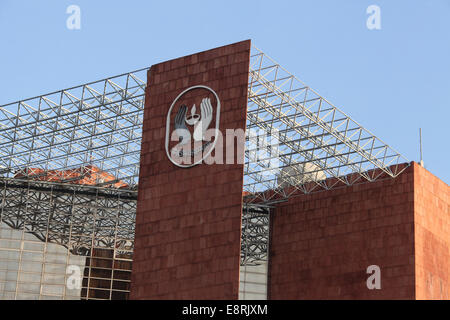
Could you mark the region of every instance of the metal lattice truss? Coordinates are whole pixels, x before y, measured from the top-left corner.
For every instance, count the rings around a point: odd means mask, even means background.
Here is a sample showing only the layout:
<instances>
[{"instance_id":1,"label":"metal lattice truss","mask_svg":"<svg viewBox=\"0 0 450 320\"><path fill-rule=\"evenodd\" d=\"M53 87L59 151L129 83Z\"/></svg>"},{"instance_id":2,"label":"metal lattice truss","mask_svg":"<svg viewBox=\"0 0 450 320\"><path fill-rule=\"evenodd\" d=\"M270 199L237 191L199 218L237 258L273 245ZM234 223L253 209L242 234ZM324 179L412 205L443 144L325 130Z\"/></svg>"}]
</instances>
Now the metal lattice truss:
<instances>
[{"instance_id":1,"label":"metal lattice truss","mask_svg":"<svg viewBox=\"0 0 450 320\"><path fill-rule=\"evenodd\" d=\"M25 228L42 240L54 242L70 248L73 253L84 254L93 247L132 248L136 205L135 194L138 182L144 101L147 68L136 71L6 105L0 106L0 174L3 190L0 220L15 228ZM396 177L405 168L397 165L407 160L254 47L251 56L248 94L247 137L245 157L242 263L254 264L267 258L269 207L262 204L283 200L294 194L305 193L367 181L373 181L383 176Z\"/></svg>"},{"instance_id":2,"label":"metal lattice truss","mask_svg":"<svg viewBox=\"0 0 450 320\"><path fill-rule=\"evenodd\" d=\"M91 248L114 248L129 258L133 249L135 221L144 100L146 69L136 71L6 105L0 107L0 173L3 190L0 220L14 228L27 230L43 241L57 243L70 249L74 254L89 255Z\"/></svg>"},{"instance_id":3,"label":"metal lattice truss","mask_svg":"<svg viewBox=\"0 0 450 320\"><path fill-rule=\"evenodd\" d=\"M139 79L145 75L145 69L72 88L2 106L0 108L0 171L5 177L31 176L35 179L41 176L47 181L61 181L60 171L66 171L66 178L73 180L74 175L70 171L78 172L83 166L82 175L75 175L80 180L95 168L113 175L118 181L101 181L101 176L94 185L100 186L121 181L132 189L136 186L138 177L144 101L145 82Z\"/></svg>"},{"instance_id":4,"label":"metal lattice truss","mask_svg":"<svg viewBox=\"0 0 450 320\"><path fill-rule=\"evenodd\" d=\"M42 241L56 243L68 248L72 254L89 256L92 248L116 248L116 256L131 258L133 249L137 192L133 191L58 183L2 178L1 183L1 220L12 228L25 231L33 234Z\"/></svg>"},{"instance_id":5,"label":"metal lattice truss","mask_svg":"<svg viewBox=\"0 0 450 320\"><path fill-rule=\"evenodd\" d=\"M249 134L247 139L244 186L247 195L246 202L269 202L275 199L284 199L295 193L308 193L343 185L350 185L361 182L372 181L384 176L397 177L406 167L398 165L409 161L402 156L284 69L261 51L253 47L250 64L250 74L248 96L247 130Z\"/></svg>"},{"instance_id":6,"label":"metal lattice truss","mask_svg":"<svg viewBox=\"0 0 450 320\"><path fill-rule=\"evenodd\" d=\"M269 230L270 208L263 205L258 206L256 205L250 205L244 204L243 209L241 236L242 239L241 244L241 265L254 265L261 261L266 261L268 256L268 252L269 240L268 242Z\"/></svg>"}]
</instances>

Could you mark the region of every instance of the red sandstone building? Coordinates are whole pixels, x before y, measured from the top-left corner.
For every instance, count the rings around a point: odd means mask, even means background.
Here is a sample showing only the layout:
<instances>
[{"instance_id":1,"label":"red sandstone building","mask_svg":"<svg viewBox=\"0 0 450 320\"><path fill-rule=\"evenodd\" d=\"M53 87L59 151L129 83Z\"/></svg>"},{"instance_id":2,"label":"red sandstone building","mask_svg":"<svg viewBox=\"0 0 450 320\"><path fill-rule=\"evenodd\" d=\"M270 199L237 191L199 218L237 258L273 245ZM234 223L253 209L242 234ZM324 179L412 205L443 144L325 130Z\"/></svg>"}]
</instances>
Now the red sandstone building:
<instances>
[{"instance_id":1,"label":"red sandstone building","mask_svg":"<svg viewBox=\"0 0 450 320\"><path fill-rule=\"evenodd\" d=\"M448 185L416 163L409 161L247 41L229 45L160 63L147 68L0 106L1 139L0 144L0 299L408 299L450 299L450 198Z\"/></svg>"},{"instance_id":2,"label":"red sandstone building","mask_svg":"<svg viewBox=\"0 0 450 320\"><path fill-rule=\"evenodd\" d=\"M135 242L130 299L437 299L450 299L450 193L447 185L415 162L406 162L394 151L307 87L291 86L296 80L277 65L266 64L263 53L252 49L249 40L154 65L149 71L146 90ZM202 105L206 97L219 109L209 120L224 132L228 129L250 130L255 127L272 133L275 127L279 131L278 142L289 150L276 156L281 160L281 173L273 174L251 160L249 142L226 143L226 157L236 157L234 163L205 165L212 152L196 164L182 167L174 159L180 151L168 137L168 127L180 128L180 122L189 121L182 106ZM248 234L249 211L265 216L266 229L259 231L258 236L267 231L266 239ZM368 266L379 266L380 289L368 289ZM246 153L239 153L239 143L246 143ZM205 149L211 147L198 139ZM239 156L247 160L238 163ZM188 138L180 138L179 145Z\"/></svg>"}]
</instances>

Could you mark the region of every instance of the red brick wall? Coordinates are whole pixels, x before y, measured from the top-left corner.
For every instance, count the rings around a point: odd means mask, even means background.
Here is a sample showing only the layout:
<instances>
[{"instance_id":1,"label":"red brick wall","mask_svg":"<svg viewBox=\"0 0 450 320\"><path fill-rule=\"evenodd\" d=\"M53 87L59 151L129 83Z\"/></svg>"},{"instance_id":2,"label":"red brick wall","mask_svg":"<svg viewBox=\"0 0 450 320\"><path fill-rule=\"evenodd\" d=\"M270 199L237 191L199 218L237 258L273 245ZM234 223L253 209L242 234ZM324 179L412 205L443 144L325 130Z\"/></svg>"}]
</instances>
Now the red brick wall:
<instances>
[{"instance_id":1,"label":"red brick wall","mask_svg":"<svg viewBox=\"0 0 450 320\"><path fill-rule=\"evenodd\" d=\"M205 85L211 87L218 95L221 102L220 128L223 133L227 129L245 128L250 47L250 40L237 43L158 64L151 67L148 76L144 117L135 243L130 299L238 299L240 251L240 233L242 208L243 164L198 165L191 168L180 168L171 163L165 152L165 130L167 113L173 100L185 89L194 85Z\"/></svg>"},{"instance_id":2,"label":"red brick wall","mask_svg":"<svg viewBox=\"0 0 450 320\"><path fill-rule=\"evenodd\" d=\"M416 299L450 299L450 189L448 185L417 164L414 165L415 225L416 287Z\"/></svg>"},{"instance_id":3,"label":"red brick wall","mask_svg":"<svg viewBox=\"0 0 450 320\"><path fill-rule=\"evenodd\" d=\"M414 228L414 166L410 166L396 179L389 179L306 195L301 195L277 206L272 214L272 222L269 275L269 298L274 299L414 299L415 295ZM366 285L366 281L369 276L366 272L368 265L378 265L381 270L381 290L369 290Z\"/></svg>"}]
</instances>

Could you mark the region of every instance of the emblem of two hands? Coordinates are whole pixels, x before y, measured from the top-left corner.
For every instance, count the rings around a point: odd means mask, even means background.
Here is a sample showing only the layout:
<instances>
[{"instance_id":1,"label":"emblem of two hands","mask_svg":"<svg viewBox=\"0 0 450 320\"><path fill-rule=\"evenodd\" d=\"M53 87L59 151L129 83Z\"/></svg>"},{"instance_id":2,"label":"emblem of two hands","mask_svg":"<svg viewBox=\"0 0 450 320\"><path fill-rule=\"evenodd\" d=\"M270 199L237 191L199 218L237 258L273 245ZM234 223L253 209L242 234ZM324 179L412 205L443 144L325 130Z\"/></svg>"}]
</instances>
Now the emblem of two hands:
<instances>
[{"instance_id":1,"label":"emblem of two hands","mask_svg":"<svg viewBox=\"0 0 450 320\"><path fill-rule=\"evenodd\" d=\"M200 141L207 140L205 136L207 130L212 120L213 112L213 108L211 102L209 98L203 98L200 107L200 115L196 113L196 108L195 103L191 110L190 115L187 115L187 105L182 105L178 111L175 118L175 132L179 138L179 144L184 145L191 142L191 136L190 132L187 127L187 125L194 127L194 131L192 136L195 141Z\"/></svg>"}]
</instances>

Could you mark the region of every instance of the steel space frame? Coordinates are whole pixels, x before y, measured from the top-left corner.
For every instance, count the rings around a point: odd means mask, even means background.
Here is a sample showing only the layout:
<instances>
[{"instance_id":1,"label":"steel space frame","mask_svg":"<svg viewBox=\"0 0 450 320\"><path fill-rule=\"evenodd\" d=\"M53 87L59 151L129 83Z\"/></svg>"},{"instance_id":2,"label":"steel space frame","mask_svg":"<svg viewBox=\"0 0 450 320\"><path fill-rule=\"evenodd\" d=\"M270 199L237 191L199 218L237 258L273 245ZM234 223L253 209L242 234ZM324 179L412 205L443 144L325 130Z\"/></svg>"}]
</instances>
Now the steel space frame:
<instances>
[{"instance_id":1,"label":"steel space frame","mask_svg":"<svg viewBox=\"0 0 450 320\"><path fill-rule=\"evenodd\" d=\"M132 251L133 247L142 127L147 68L139 70L5 105L0 106L0 179L3 189L0 220L15 229L24 225L41 240L57 243L68 248L75 254L88 255L93 246ZM270 209L275 202L285 201L292 196L377 180L386 177L395 178L406 168L401 164L409 161L360 125L257 48L252 46L249 74L247 132L244 168L244 200L241 259L242 264L256 264L267 259ZM78 185L72 180L55 182L55 171L84 169L88 171L94 167L113 175L119 181L126 183L126 188L111 188L111 181L99 181L89 186ZM271 143L261 143L266 138Z\"/></svg>"}]
</instances>

